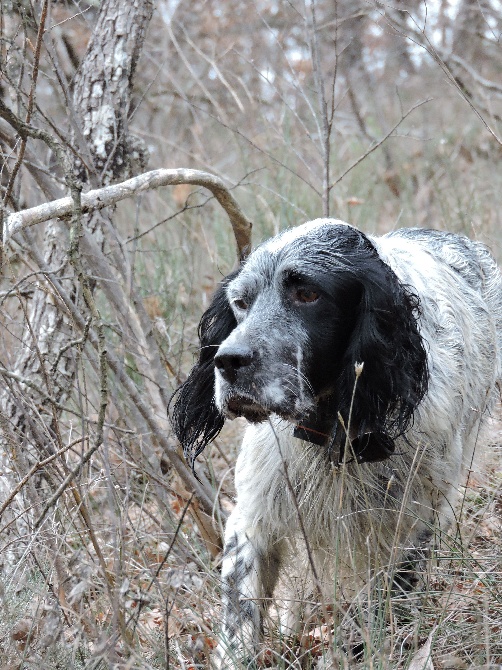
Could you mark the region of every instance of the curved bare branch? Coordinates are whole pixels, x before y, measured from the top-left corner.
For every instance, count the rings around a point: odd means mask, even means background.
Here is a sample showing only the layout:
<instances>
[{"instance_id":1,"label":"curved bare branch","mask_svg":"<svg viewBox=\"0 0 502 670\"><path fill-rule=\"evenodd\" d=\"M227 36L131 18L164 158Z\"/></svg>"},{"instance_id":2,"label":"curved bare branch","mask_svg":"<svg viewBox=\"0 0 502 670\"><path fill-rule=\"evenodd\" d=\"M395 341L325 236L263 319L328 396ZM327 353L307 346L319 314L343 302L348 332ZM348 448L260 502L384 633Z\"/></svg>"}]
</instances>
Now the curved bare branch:
<instances>
[{"instance_id":1,"label":"curved bare branch","mask_svg":"<svg viewBox=\"0 0 502 670\"><path fill-rule=\"evenodd\" d=\"M211 191L229 217L236 241L239 259L243 259L248 255L251 248L251 234L252 224L243 213L237 202L222 179L210 173L197 170L180 168L178 169L158 169L143 173L126 181L82 194L81 204L83 213L101 209L115 204L121 200L134 196L142 192L164 186L187 184L202 186ZM16 232L28 227L51 219L69 216L73 210L73 200L69 196L11 214L6 217L4 227L4 242L8 241Z\"/></svg>"}]
</instances>

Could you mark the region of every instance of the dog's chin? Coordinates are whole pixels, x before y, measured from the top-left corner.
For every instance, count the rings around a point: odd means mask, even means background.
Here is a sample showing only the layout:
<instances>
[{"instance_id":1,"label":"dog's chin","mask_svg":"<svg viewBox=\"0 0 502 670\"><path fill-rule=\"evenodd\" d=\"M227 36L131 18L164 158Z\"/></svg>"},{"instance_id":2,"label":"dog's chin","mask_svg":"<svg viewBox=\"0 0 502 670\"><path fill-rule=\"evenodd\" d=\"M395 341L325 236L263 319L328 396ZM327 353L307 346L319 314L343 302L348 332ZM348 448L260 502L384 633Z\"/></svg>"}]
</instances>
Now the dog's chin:
<instances>
[{"instance_id":1,"label":"dog's chin","mask_svg":"<svg viewBox=\"0 0 502 670\"><path fill-rule=\"evenodd\" d=\"M296 422L305 414L294 407L276 406L271 405L265 406L255 399L246 396L236 395L227 397L219 410L229 419L233 419L237 417L243 417L251 423L260 423L266 421L272 414L280 416L281 418L291 422Z\"/></svg>"},{"instance_id":2,"label":"dog's chin","mask_svg":"<svg viewBox=\"0 0 502 670\"><path fill-rule=\"evenodd\" d=\"M242 396L232 396L225 401L221 410L222 412L227 418L232 419L239 417L243 417L248 421L252 423L260 423L266 420L272 412L255 401L253 399Z\"/></svg>"}]
</instances>

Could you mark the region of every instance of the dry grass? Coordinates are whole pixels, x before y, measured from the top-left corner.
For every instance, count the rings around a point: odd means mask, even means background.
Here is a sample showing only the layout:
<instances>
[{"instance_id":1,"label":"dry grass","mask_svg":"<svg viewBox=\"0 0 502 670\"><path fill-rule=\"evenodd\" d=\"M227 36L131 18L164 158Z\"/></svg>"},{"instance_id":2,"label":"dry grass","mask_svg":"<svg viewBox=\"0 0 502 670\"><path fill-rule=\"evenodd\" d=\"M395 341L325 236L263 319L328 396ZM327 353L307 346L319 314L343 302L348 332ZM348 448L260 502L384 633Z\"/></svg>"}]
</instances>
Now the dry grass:
<instances>
[{"instance_id":1,"label":"dry grass","mask_svg":"<svg viewBox=\"0 0 502 670\"><path fill-rule=\"evenodd\" d=\"M199 462L219 497L211 519L206 518L174 470L152 431L111 371L103 443L40 518L46 503L95 442L99 406L99 364L95 350L86 339L74 345L76 373L62 408L6 374L3 384L22 411L29 429L16 431L3 414L2 478L21 487L0 516L0 669L205 669L216 641L220 615L218 538L233 503L233 467L243 426L239 420L228 425ZM283 46L290 39L307 51L293 5L283 2L289 23L271 39L260 14L260 3L248 3L256 42L249 43L249 29L231 1L217 15L211 2L199 13L190 5L176 26L178 43L195 71L205 74L206 98L167 37L165 15L156 14L137 76L138 109L130 123L151 149L150 167L193 167L212 170L237 185L233 192L254 224L254 243L286 227L320 216L323 163L310 58L288 64ZM438 65L426 58L404 77L390 57L384 69L375 68L368 79L353 69L358 118L341 75L336 87L336 112L331 140L333 181L368 152L372 136L378 141L426 93L432 100L416 110L378 150L368 155L331 190L331 213L368 231L382 233L399 226L424 226L464 233L488 243L502 261L501 148ZM434 549L413 602L386 601L370 628L366 628L368 601L356 605L341 598L327 620L314 609L310 623L296 640L280 640L270 628L260 666L299 669L356 666L339 645L330 650L328 640L350 636L350 620L362 629L364 656L357 664L363 670L416 668L416 654L430 640L434 669L494 668L502 666L502 423L493 418L486 451L462 495L457 527ZM195 188L177 187L120 204L113 214L113 235L104 241L105 255L120 285L135 289L146 312L169 394L187 374L197 348L197 323L219 279L235 265L235 253L229 226L218 206ZM60 310L53 286L41 276L31 250L42 244L43 229L35 228L31 246L25 238L12 243L6 251L0 299L0 365L8 371L25 348L35 348L41 333L29 333L27 316L37 290L46 291ZM107 348L118 357L172 445L165 405L151 403L154 393L138 340L107 292L107 282L94 275L95 299L103 319ZM57 127L66 128L67 115L47 52L42 52L41 72L45 75L36 102ZM20 82L25 55L14 20L5 18L10 74ZM15 194L21 207L40 203L45 197L25 170ZM72 28L75 52L82 58L89 29L85 15L60 25ZM34 142L27 144L41 166L51 174L47 152ZM501 103L496 95L489 98L488 122L496 129ZM207 56L216 58L227 83L208 76ZM482 62L485 76L496 78L501 62L493 57ZM262 55L276 74L265 84L257 69ZM323 44L328 84L333 46L328 35ZM114 254L124 254L130 271L126 278L119 273ZM40 365L50 371L58 352L41 353ZM62 3L54 3L54 23L68 18ZM4 166L12 165L14 151L2 144ZM383 596L375 585L368 602L379 602ZM206 60L192 48L186 35L203 48ZM390 55L398 38L388 29ZM50 374L43 384L45 395L52 393ZM40 113L32 123L45 124ZM76 326L72 336L83 338Z\"/></svg>"},{"instance_id":2,"label":"dry grass","mask_svg":"<svg viewBox=\"0 0 502 670\"><path fill-rule=\"evenodd\" d=\"M166 668L166 644L169 648L170 668L207 668L209 655L216 642L219 617L218 555L213 557L193 516L186 514L186 493L174 477L147 476L127 454L131 448L128 438L108 440L103 455L80 482L92 517L93 529L103 555L112 586L107 585L92 546L76 521L76 510L69 493L40 533L31 536L17 571L2 583L1 668L101 668ZM363 626L364 660L356 663L339 651L334 653L340 667L379 668L406 668L431 634L434 668L496 668L502 663L501 495L500 460L502 425L494 421L488 459L476 467L462 500L462 513L457 526L433 552L417 594L406 604L396 598L386 603L369 630L365 628L367 601L358 607L340 598L335 619L324 620L314 608L308 626L297 640L280 640L270 629L262 662L264 666L282 668L331 668L327 628L332 627L335 639L350 639L349 616L356 627ZM235 432L232 426L218 442L226 457L214 446L207 463L222 484L222 501L227 509L232 506L230 474L226 461L234 450ZM67 604L55 590L58 557L65 557L70 583L66 584ZM375 586L369 597L376 603L382 596ZM340 628L343 610L347 614Z\"/></svg>"}]
</instances>

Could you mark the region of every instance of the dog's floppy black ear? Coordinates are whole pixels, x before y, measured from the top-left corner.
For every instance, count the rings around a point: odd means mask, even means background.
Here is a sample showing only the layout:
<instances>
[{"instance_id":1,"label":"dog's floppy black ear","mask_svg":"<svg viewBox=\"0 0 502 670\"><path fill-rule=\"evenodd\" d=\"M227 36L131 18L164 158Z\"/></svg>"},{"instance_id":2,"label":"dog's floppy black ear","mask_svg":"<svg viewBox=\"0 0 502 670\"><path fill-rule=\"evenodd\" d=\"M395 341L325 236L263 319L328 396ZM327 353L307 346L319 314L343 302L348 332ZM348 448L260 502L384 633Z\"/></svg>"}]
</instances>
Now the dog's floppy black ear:
<instances>
[{"instance_id":1,"label":"dog's floppy black ear","mask_svg":"<svg viewBox=\"0 0 502 670\"><path fill-rule=\"evenodd\" d=\"M214 358L219 346L230 334L237 324L226 295L226 285L240 272L237 270L226 277L219 286L208 309L202 316L198 330L200 345L198 361L191 371L188 378L174 394L171 421L175 433L183 447L184 453L193 470L195 460L211 440L217 436L223 427L224 419L216 406L214 394Z\"/></svg>"},{"instance_id":2,"label":"dog's floppy black ear","mask_svg":"<svg viewBox=\"0 0 502 670\"><path fill-rule=\"evenodd\" d=\"M362 264L359 276L363 291L361 300L358 307L359 311L346 353L340 387L342 391L340 410L345 422L349 415L352 394L356 380L356 364L364 363L362 370L358 367L359 372L352 411L351 432L356 438L352 443L354 454L359 462L383 460L394 452L394 439L405 432L412 421L413 414L427 390L428 382L427 356L417 323L419 315L419 300L406 286L402 285L393 271L374 252L375 256Z\"/></svg>"}]
</instances>

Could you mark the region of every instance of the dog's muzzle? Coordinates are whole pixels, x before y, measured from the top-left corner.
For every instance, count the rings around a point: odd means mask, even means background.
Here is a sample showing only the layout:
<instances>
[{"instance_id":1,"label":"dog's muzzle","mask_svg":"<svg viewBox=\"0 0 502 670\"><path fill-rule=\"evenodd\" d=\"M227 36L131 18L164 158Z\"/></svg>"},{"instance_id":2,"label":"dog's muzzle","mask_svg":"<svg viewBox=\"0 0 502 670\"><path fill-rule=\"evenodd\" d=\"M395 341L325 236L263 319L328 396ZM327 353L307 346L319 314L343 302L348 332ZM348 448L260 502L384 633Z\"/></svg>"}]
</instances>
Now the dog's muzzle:
<instances>
[{"instance_id":1,"label":"dog's muzzle","mask_svg":"<svg viewBox=\"0 0 502 670\"><path fill-rule=\"evenodd\" d=\"M259 403L248 390L253 386L252 382L255 369L255 365L257 357L251 348L245 345L235 344L231 346L227 344L220 347L214 359L216 369L221 378L221 384L223 388L222 409L229 418L242 416L252 422L260 422L266 419L270 412Z\"/></svg>"},{"instance_id":2,"label":"dog's muzzle","mask_svg":"<svg viewBox=\"0 0 502 670\"><path fill-rule=\"evenodd\" d=\"M298 417L295 407L296 395L288 390L296 386L289 380L283 378L281 365L264 365L263 356L245 344L237 343L223 343L214 358L217 380L217 403L223 414L230 418L242 416L252 423L263 422L273 413L290 420Z\"/></svg>"}]
</instances>

